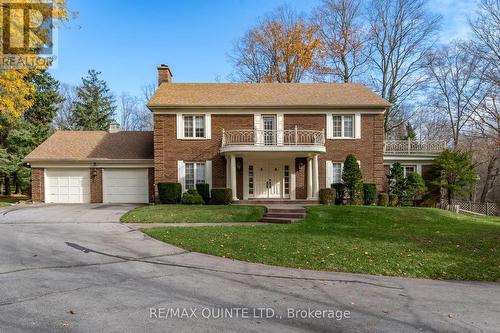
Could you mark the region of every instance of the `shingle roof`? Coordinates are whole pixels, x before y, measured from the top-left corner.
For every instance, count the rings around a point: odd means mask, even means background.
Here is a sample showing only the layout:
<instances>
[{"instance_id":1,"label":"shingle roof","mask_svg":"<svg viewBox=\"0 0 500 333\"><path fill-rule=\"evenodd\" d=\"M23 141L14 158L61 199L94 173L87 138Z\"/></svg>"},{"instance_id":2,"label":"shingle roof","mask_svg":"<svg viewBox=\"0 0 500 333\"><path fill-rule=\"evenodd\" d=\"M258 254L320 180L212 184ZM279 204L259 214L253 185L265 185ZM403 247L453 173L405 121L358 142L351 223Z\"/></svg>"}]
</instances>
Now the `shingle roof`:
<instances>
[{"instance_id":1,"label":"shingle roof","mask_svg":"<svg viewBox=\"0 0 500 333\"><path fill-rule=\"evenodd\" d=\"M311 107L315 108L322 107L347 107L386 108L391 104L361 84L349 83L260 83L256 84L250 83L162 83L148 103L148 106L152 109L159 107L285 107Z\"/></svg>"},{"instance_id":2,"label":"shingle roof","mask_svg":"<svg viewBox=\"0 0 500 333\"><path fill-rule=\"evenodd\" d=\"M125 131L114 133L109 133L105 131L58 131L51 136L28 155L25 159L26 162L43 161L89 161L143 159L153 159L153 132L149 131L140 132L136 131Z\"/></svg>"}]
</instances>

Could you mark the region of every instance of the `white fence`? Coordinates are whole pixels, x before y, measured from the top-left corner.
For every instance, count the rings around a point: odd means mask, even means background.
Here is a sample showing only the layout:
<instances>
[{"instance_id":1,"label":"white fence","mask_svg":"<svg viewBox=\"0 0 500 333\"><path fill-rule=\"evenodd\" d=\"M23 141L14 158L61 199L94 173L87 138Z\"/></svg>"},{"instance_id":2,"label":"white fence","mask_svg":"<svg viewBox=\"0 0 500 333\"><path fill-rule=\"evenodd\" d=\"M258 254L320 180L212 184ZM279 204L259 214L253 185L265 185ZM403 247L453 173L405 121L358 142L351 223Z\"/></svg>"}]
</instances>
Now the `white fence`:
<instances>
[{"instance_id":1,"label":"white fence","mask_svg":"<svg viewBox=\"0 0 500 333\"><path fill-rule=\"evenodd\" d=\"M464 213L481 215L496 216L500 216L500 203L496 203L486 202L484 203L480 202L476 202L461 200L452 200L452 204L449 206L446 200L442 200L440 206L443 209L454 211L460 213Z\"/></svg>"},{"instance_id":2,"label":"white fence","mask_svg":"<svg viewBox=\"0 0 500 333\"><path fill-rule=\"evenodd\" d=\"M384 153L389 154L415 155L422 154L430 154L437 155L446 149L446 142L441 140L429 140L425 141L405 140L386 140L384 143Z\"/></svg>"}]
</instances>

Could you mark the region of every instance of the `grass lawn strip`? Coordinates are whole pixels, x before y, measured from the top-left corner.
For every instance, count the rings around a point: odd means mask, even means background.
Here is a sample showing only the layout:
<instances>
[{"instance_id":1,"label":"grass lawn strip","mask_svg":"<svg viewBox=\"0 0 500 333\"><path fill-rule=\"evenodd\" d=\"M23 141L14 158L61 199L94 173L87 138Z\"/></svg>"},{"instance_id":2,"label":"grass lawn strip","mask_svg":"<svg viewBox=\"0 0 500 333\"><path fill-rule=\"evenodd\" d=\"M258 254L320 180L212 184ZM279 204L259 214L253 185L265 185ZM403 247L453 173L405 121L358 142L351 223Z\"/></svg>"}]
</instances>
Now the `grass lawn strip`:
<instances>
[{"instance_id":1,"label":"grass lawn strip","mask_svg":"<svg viewBox=\"0 0 500 333\"><path fill-rule=\"evenodd\" d=\"M258 221L262 218L266 211L265 207L260 206L232 205L156 205L140 207L130 211L121 217L121 222L126 223L212 223L235 222L254 222Z\"/></svg>"},{"instance_id":2,"label":"grass lawn strip","mask_svg":"<svg viewBox=\"0 0 500 333\"><path fill-rule=\"evenodd\" d=\"M317 206L307 208L308 216L304 222L288 225L275 225L264 228L257 226L240 226L213 228L209 227L189 228L163 228L145 229L145 233L159 240L193 251L253 262L298 268L409 277L441 279L500 281L500 219L495 217L477 217L454 214L443 210L420 208L394 208L355 206Z\"/></svg>"}]
</instances>

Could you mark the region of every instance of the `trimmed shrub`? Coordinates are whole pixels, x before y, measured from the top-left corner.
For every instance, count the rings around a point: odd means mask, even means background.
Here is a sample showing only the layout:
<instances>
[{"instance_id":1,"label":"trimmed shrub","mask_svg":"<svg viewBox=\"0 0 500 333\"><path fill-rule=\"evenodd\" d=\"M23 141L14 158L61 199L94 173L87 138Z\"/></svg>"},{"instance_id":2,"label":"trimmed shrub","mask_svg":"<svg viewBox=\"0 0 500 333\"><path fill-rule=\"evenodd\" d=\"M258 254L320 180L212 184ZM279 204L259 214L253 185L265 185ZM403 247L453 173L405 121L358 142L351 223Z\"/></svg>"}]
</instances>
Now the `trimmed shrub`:
<instances>
[{"instance_id":1,"label":"trimmed shrub","mask_svg":"<svg viewBox=\"0 0 500 333\"><path fill-rule=\"evenodd\" d=\"M335 192L336 192L335 189L329 188L324 188L319 190L319 199L321 204L329 205L334 204L335 204L336 197Z\"/></svg>"},{"instance_id":2,"label":"trimmed shrub","mask_svg":"<svg viewBox=\"0 0 500 333\"><path fill-rule=\"evenodd\" d=\"M364 204L367 205L373 205L376 203L377 195L377 191L376 184L369 183L365 183L364 185L363 183L363 188Z\"/></svg>"},{"instance_id":3,"label":"trimmed shrub","mask_svg":"<svg viewBox=\"0 0 500 333\"><path fill-rule=\"evenodd\" d=\"M211 191L211 198L210 203L216 205L227 205L231 203L232 201L232 190L229 188L213 188Z\"/></svg>"},{"instance_id":4,"label":"trimmed shrub","mask_svg":"<svg viewBox=\"0 0 500 333\"><path fill-rule=\"evenodd\" d=\"M210 191L209 184L203 183L198 183L197 185L196 183L196 188L197 192L201 195L205 203L208 203L210 199Z\"/></svg>"},{"instance_id":5,"label":"trimmed shrub","mask_svg":"<svg viewBox=\"0 0 500 333\"><path fill-rule=\"evenodd\" d=\"M182 204L199 205L204 204L203 198L201 196L195 189L189 189L187 192L183 193L181 201Z\"/></svg>"},{"instance_id":6,"label":"trimmed shrub","mask_svg":"<svg viewBox=\"0 0 500 333\"><path fill-rule=\"evenodd\" d=\"M343 183L335 183L331 185L331 188L335 190L335 204L338 205L342 205L345 197L345 187Z\"/></svg>"},{"instance_id":7,"label":"trimmed shrub","mask_svg":"<svg viewBox=\"0 0 500 333\"><path fill-rule=\"evenodd\" d=\"M182 187L180 183L160 183L156 186L158 187L159 199L162 204L176 204L180 202L181 200L182 191Z\"/></svg>"},{"instance_id":8,"label":"trimmed shrub","mask_svg":"<svg viewBox=\"0 0 500 333\"><path fill-rule=\"evenodd\" d=\"M392 207L398 206L399 202L398 197L396 194L390 194L389 197L389 205Z\"/></svg>"},{"instance_id":9,"label":"trimmed shrub","mask_svg":"<svg viewBox=\"0 0 500 333\"><path fill-rule=\"evenodd\" d=\"M362 191L362 174L357 160L355 156L350 153L346 158L344 162L342 174L342 180L346 190L351 200L351 202L359 196Z\"/></svg>"},{"instance_id":10,"label":"trimmed shrub","mask_svg":"<svg viewBox=\"0 0 500 333\"><path fill-rule=\"evenodd\" d=\"M387 193L380 193L378 196L378 205L381 206L387 207L389 203L389 197Z\"/></svg>"}]
</instances>

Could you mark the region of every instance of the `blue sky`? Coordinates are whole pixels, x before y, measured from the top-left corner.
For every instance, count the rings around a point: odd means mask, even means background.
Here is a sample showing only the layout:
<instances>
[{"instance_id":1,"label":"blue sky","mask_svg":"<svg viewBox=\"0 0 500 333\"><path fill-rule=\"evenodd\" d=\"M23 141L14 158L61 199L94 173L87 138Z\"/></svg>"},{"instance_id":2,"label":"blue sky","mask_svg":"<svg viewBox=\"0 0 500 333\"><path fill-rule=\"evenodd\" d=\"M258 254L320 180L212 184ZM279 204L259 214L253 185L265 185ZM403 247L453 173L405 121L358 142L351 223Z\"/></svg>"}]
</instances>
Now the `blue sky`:
<instances>
[{"instance_id":1,"label":"blue sky","mask_svg":"<svg viewBox=\"0 0 500 333\"><path fill-rule=\"evenodd\" d=\"M255 23L258 17L283 4L288 4L301 11L308 12L320 2L319 0L177 0L147 0L142 1L118 0L68 0L70 9L79 13L77 18L60 28L58 40L58 67L50 71L61 82L77 85L87 70L92 68L101 71L115 94L119 95L124 92L140 95L141 86L156 81L156 66L164 62L172 68L175 82L213 82L218 78L225 81L232 68L227 56L236 39ZM443 27L440 39L445 42L455 38L466 38L469 31L467 25L467 16L474 12L475 4L473 0L432 0L429 9L443 16Z\"/></svg>"}]
</instances>

